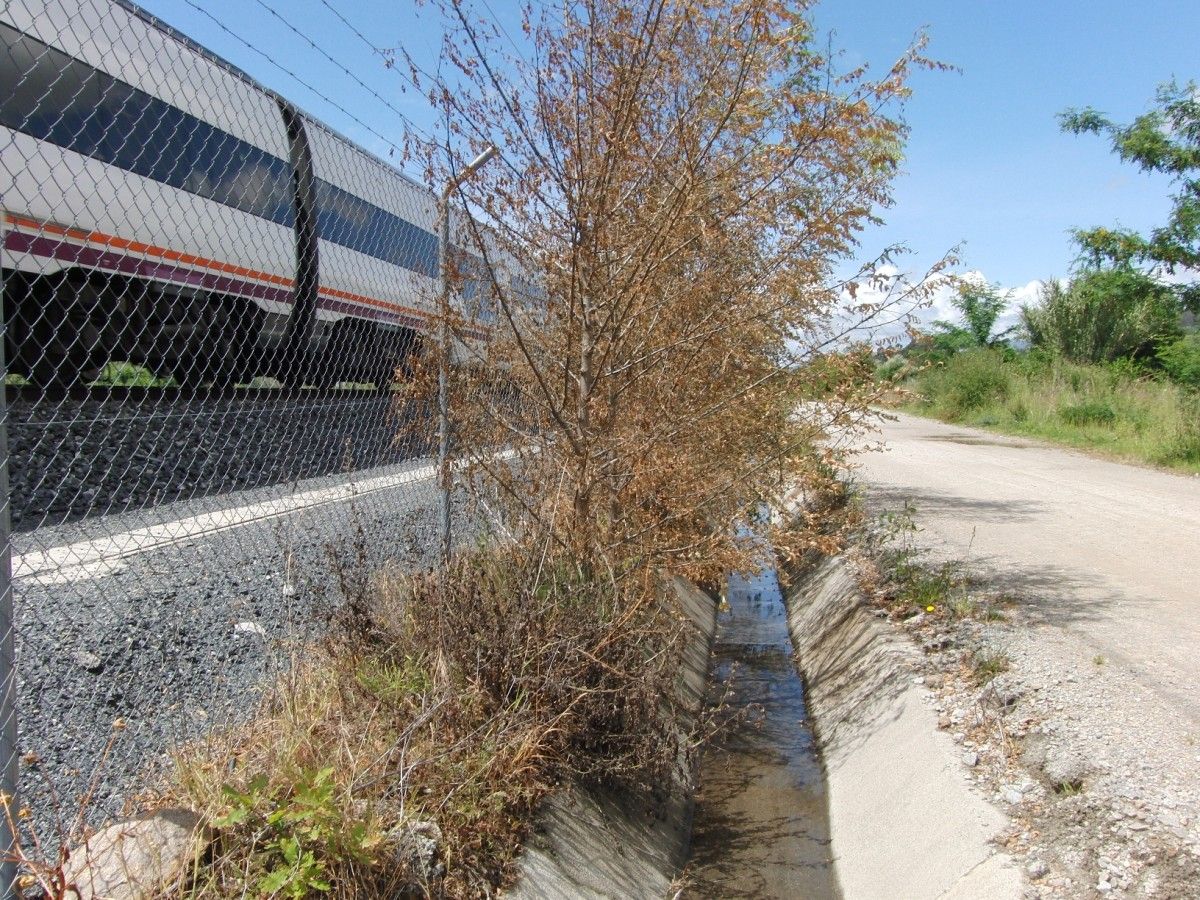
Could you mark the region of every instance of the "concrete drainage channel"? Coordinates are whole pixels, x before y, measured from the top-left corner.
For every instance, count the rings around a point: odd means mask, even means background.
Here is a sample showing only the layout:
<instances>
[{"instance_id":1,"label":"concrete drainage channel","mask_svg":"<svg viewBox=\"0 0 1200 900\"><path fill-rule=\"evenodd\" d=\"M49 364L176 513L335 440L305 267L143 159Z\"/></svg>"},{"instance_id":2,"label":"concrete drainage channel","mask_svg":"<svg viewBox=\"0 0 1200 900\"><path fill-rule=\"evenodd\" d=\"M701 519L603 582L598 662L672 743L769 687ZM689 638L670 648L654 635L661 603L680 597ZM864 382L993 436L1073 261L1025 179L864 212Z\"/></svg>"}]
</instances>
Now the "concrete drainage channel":
<instances>
[{"instance_id":1,"label":"concrete drainage channel","mask_svg":"<svg viewBox=\"0 0 1200 900\"><path fill-rule=\"evenodd\" d=\"M684 733L690 733L708 692L728 693L734 707L761 706L760 728L744 724L708 750L700 770L704 786L698 813L695 808L696 760L683 748L671 780L655 797L616 796L573 786L548 800L518 865L518 880L507 896L523 898L615 898L735 897L870 900L1015 900L1023 892L1020 871L989 843L1006 819L965 784L951 738L940 731L912 676L916 648L870 611L845 560L823 559L796 578L784 599L772 571L757 579L731 578L716 654L711 654L718 608L713 599L680 578L668 585L689 630L676 687ZM187 867L191 842L176 841L169 853L159 825L133 822L101 832L97 858L78 855L103 874L110 869L128 892L96 891L95 895L150 896L138 886L165 883L165 863ZM805 692L793 663L792 642L807 680L807 697L825 765L824 786L812 736L805 726ZM711 655L715 683L706 688Z\"/></svg>"},{"instance_id":2,"label":"concrete drainage channel","mask_svg":"<svg viewBox=\"0 0 1200 900\"><path fill-rule=\"evenodd\" d=\"M664 799L602 796L573 787L550 801L520 862L518 882L507 896L533 898L757 897L935 900L1014 900L1022 894L1021 872L990 842L1006 819L965 783L952 740L941 732L912 675L916 649L889 625L873 615L844 559L831 557L811 564L781 598L773 572L758 580L732 578L713 660L710 692L727 690L733 705L758 704L760 717L709 749L701 766L702 791L693 819L696 773L691 761L682 761ZM716 618L713 600L679 579L673 589L695 630L681 669L680 698L697 714L703 699ZM789 635L807 684L807 698L793 663ZM803 721L815 721L816 743Z\"/></svg>"},{"instance_id":3,"label":"concrete drainage channel","mask_svg":"<svg viewBox=\"0 0 1200 900\"><path fill-rule=\"evenodd\" d=\"M812 731L807 721L804 685L796 668L784 600L775 570L769 569L756 576L730 575L726 591L727 608L721 610L711 668L710 698L723 701L731 722L706 751L700 766L700 784L689 863L690 894L697 897L746 898L782 897L827 900L838 897L830 854L824 778Z\"/></svg>"}]
</instances>

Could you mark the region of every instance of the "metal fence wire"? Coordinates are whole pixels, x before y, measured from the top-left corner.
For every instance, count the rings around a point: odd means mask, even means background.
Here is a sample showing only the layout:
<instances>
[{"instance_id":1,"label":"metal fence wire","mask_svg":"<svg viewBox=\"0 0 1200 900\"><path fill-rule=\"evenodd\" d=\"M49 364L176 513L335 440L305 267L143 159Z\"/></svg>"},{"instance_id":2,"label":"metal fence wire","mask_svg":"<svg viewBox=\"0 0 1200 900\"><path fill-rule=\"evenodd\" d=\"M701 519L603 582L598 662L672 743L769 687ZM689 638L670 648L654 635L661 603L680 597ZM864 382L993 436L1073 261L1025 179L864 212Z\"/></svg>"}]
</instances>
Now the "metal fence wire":
<instances>
[{"instance_id":1,"label":"metal fence wire","mask_svg":"<svg viewBox=\"0 0 1200 900\"><path fill-rule=\"evenodd\" d=\"M305 626L307 603L331 588L327 547L363 533L371 558L424 561L436 552L435 416L405 389L412 367L437 344L437 196L128 3L105 0L11 0L0 14L0 185L3 189L3 284L6 503L12 578L4 585L14 616L0 619L7 691L0 737L0 768L46 840L82 806L91 824L119 815L137 779L161 761L171 746L253 706L253 688L272 667L271 642ZM474 309L465 340L483 340L489 317Z\"/></svg>"}]
</instances>

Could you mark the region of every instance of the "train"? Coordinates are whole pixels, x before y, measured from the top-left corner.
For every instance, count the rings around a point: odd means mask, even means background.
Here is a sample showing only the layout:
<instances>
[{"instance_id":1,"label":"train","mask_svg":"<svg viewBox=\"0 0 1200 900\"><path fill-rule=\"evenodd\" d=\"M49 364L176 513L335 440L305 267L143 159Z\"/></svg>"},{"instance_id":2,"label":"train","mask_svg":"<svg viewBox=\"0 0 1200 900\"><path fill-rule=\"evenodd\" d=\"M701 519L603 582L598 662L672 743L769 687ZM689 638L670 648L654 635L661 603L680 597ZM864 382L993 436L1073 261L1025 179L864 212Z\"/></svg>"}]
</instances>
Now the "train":
<instances>
[{"instance_id":1,"label":"train","mask_svg":"<svg viewBox=\"0 0 1200 900\"><path fill-rule=\"evenodd\" d=\"M88 384L112 361L130 362L186 387L232 386L265 376L290 386L328 387L345 381L387 387L428 344L436 313L438 264L437 199L433 192L127 0L8 0L0 14L0 83L9 85L0 101L5 348L8 371L39 385ZM469 280L456 293L466 341L485 341L495 319L478 284ZM452 219L451 245L468 245L466 216ZM465 269L477 257L462 251Z\"/></svg>"}]
</instances>

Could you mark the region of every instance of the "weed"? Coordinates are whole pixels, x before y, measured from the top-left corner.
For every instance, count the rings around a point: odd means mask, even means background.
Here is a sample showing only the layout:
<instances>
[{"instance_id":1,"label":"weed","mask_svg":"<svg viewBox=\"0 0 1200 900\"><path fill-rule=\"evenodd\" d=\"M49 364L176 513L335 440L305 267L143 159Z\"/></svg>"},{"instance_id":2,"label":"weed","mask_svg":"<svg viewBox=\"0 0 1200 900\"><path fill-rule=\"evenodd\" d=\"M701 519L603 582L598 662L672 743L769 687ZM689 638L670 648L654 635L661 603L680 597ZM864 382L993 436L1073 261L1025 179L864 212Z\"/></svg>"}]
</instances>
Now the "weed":
<instances>
[{"instance_id":1,"label":"weed","mask_svg":"<svg viewBox=\"0 0 1200 900\"><path fill-rule=\"evenodd\" d=\"M1012 380L1001 353L989 350L977 350L958 354L950 358L944 365L929 371L922 379L922 388L936 414L952 420L957 420L1007 398L1012 388Z\"/></svg>"},{"instance_id":2,"label":"weed","mask_svg":"<svg viewBox=\"0 0 1200 900\"><path fill-rule=\"evenodd\" d=\"M214 853L190 895L198 900L244 894L257 898L443 896L490 896L508 877L521 832L541 794L567 775L643 787L662 782L687 736L677 734L673 703L680 624L645 573L593 580L553 553L532 555L507 547L467 553L442 573L377 572L371 577L342 577L343 608L325 613L330 634L319 646L304 646L254 718L180 751L172 781L161 790L160 801L195 808L212 827ZM418 827L436 837L414 842Z\"/></svg>"},{"instance_id":3,"label":"weed","mask_svg":"<svg viewBox=\"0 0 1200 900\"><path fill-rule=\"evenodd\" d=\"M1000 674L1008 671L1010 666L1009 657L1003 651L977 651L972 655L971 666L973 677L977 685L984 685Z\"/></svg>"},{"instance_id":4,"label":"weed","mask_svg":"<svg viewBox=\"0 0 1200 900\"><path fill-rule=\"evenodd\" d=\"M1106 664L1106 659L1102 654L1098 654L1093 657L1093 664L1098 667L1100 667Z\"/></svg>"},{"instance_id":5,"label":"weed","mask_svg":"<svg viewBox=\"0 0 1200 900\"><path fill-rule=\"evenodd\" d=\"M1086 426L1091 425L1110 426L1115 422L1117 417L1116 413L1108 402L1100 400L1090 400L1082 403L1067 405L1059 408L1059 414L1062 419L1069 424L1077 426Z\"/></svg>"},{"instance_id":6,"label":"weed","mask_svg":"<svg viewBox=\"0 0 1200 900\"><path fill-rule=\"evenodd\" d=\"M1053 790L1056 795L1063 797L1071 797L1079 795L1083 790L1084 785L1081 780L1076 779L1059 782L1053 785Z\"/></svg>"},{"instance_id":7,"label":"weed","mask_svg":"<svg viewBox=\"0 0 1200 900\"><path fill-rule=\"evenodd\" d=\"M906 403L907 410L1010 433L1040 437L1068 445L1096 449L1121 457L1188 471L1200 471L1200 403L1195 390L1166 379L1149 377L1139 364L1081 365L1033 352L1008 357L993 351L972 350L957 354L939 366L914 376L907 388L925 399L918 403ZM976 388L988 379L1006 385L989 393ZM987 402L974 402L983 395Z\"/></svg>"}]
</instances>

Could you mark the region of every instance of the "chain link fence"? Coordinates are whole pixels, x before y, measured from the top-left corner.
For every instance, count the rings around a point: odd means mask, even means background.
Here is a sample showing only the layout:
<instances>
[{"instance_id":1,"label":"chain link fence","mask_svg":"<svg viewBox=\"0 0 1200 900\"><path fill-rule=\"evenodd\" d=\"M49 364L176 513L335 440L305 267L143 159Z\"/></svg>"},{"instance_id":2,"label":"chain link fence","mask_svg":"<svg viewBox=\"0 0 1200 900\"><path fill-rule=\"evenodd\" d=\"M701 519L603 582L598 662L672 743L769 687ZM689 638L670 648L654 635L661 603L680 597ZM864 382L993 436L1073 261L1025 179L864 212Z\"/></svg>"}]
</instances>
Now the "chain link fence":
<instances>
[{"instance_id":1,"label":"chain link fence","mask_svg":"<svg viewBox=\"0 0 1200 900\"><path fill-rule=\"evenodd\" d=\"M79 814L90 825L121 814L140 778L162 763L171 747L252 708L257 684L279 663L272 648L310 628L312 605L336 592L336 547L355 546L359 564L431 564L438 553L437 415L428 394L412 391L413 371L438 352L438 197L131 5L107 0L12 0L0 15L0 66L7 89L0 98L0 172L3 176L3 319L5 327L4 516L11 567L0 624L5 692L0 754L6 785L45 842L59 839ZM477 286L459 280L453 297L461 317L456 346L484 339L489 320L486 310L462 308Z\"/></svg>"}]
</instances>

